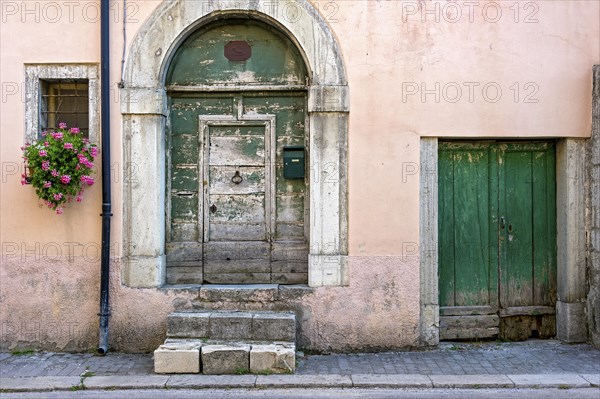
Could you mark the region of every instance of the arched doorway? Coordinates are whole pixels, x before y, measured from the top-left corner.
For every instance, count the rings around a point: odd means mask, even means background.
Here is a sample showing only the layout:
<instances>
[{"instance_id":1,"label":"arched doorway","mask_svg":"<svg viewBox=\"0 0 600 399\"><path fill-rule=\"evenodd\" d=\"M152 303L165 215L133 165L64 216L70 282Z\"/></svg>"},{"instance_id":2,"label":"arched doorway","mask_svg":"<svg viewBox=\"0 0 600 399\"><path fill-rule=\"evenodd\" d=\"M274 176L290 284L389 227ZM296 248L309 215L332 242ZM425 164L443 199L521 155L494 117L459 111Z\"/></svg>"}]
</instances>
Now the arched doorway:
<instances>
[{"instance_id":1,"label":"arched doorway","mask_svg":"<svg viewBox=\"0 0 600 399\"><path fill-rule=\"evenodd\" d=\"M339 46L328 24L308 0L288 0L285 8L296 12L293 20L283 15L280 8L274 7L258 10L255 3L226 0L213 4L202 2L173 0L160 3L142 26L131 44L124 71L124 86L120 91L123 126L123 156L124 166L123 203L123 258L122 281L126 286L142 288L163 286L166 282L167 268L166 244L168 240L166 231L168 210L166 174L169 168L167 141L169 130L169 96L166 90L167 75L177 52L185 41L199 29L221 20L243 19L260 21L269 26L274 27L293 43L301 54L307 70L306 104L308 137L306 167L308 186L304 202L308 201L309 222L304 225L309 237L308 272L309 287L348 285L347 261L348 247L348 202L347 166L349 95L345 70Z\"/></svg>"},{"instance_id":2,"label":"arched doorway","mask_svg":"<svg viewBox=\"0 0 600 399\"><path fill-rule=\"evenodd\" d=\"M308 229L305 218L309 211L307 162L308 155L307 102L308 73L299 50L286 36L266 23L251 19L228 18L207 24L191 34L175 52L168 70L165 84L168 97L166 176L166 255L168 284L252 284L261 283L296 284L308 282Z\"/></svg>"}]
</instances>

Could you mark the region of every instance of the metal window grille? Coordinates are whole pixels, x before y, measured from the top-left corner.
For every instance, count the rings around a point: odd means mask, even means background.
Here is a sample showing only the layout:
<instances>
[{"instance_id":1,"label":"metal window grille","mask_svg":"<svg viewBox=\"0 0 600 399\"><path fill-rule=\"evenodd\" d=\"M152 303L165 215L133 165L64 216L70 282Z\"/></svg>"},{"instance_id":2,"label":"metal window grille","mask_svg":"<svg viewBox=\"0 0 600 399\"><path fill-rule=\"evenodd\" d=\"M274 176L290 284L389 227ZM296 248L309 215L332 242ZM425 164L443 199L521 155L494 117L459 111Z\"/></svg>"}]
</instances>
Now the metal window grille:
<instances>
[{"instance_id":1,"label":"metal window grille","mask_svg":"<svg viewBox=\"0 0 600 399\"><path fill-rule=\"evenodd\" d=\"M66 80L50 81L42 80L40 83L41 89L39 134L44 131L52 131L57 129L60 123L66 123L68 127L78 127L86 138L89 134L89 91L87 78L80 80Z\"/></svg>"}]
</instances>

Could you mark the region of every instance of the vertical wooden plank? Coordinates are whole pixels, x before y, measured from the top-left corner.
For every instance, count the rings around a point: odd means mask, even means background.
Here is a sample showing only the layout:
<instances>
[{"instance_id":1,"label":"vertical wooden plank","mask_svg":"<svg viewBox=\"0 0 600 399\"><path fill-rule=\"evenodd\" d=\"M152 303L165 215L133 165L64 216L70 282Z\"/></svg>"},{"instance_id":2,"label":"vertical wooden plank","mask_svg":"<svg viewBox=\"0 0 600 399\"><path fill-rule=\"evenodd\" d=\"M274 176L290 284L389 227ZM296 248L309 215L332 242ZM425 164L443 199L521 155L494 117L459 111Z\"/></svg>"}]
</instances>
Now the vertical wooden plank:
<instances>
[{"instance_id":1,"label":"vertical wooden plank","mask_svg":"<svg viewBox=\"0 0 600 399\"><path fill-rule=\"evenodd\" d=\"M533 242L533 225L532 220L533 214L532 191L532 153L528 150L519 148L518 145L512 145L506 153L504 159L506 171L505 180L506 204L506 240L507 252L506 267L508 275L507 282L508 300L505 306L528 306L533 300L532 274L533 258L532 252Z\"/></svg>"},{"instance_id":2,"label":"vertical wooden plank","mask_svg":"<svg viewBox=\"0 0 600 399\"><path fill-rule=\"evenodd\" d=\"M506 222L507 218L506 209L507 198L506 187L506 168L505 157L507 146L506 144L500 144L496 146L498 186L498 213L499 217L498 252L498 278L499 306L502 308L506 307L509 300L507 286L508 279L507 256L507 228L508 224Z\"/></svg>"},{"instance_id":3,"label":"vertical wooden plank","mask_svg":"<svg viewBox=\"0 0 600 399\"><path fill-rule=\"evenodd\" d=\"M548 210L547 195L547 181L546 170L547 152L542 149L532 152L532 191L533 213L533 243L532 250L533 254L532 277L533 300L531 305L547 305L549 304L548 243L548 235L549 235L547 214Z\"/></svg>"},{"instance_id":4,"label":"vertical wooden plank","mask_svg":"<svg viewBox=\"0 0 600 399\"><path fill-rule=\"evenodd\" d=\"M548 288L549 293L548 297L550 306L555 306L557 299L557 210L556 187L556 147L555 143L550 143L547 153L546 163L547 201L547 211L546 215L548 222L548 237L547 241L548 251L548 277L549 281Z\"/></svg>"},{"instance_id":5,"label":"vertical wooden plank","mask_svg":"<svg viewBox=\"0 0 600 399\"><path fill-rule=\"evenodd\" d=\"M488 249L489 259L488 267L489 277L489 304L496 309L499 305L499 289L498 285L499 275L499 238L500 234L499 215L499 168L498 162L499 152L497 146L491 145L488 150L489 152L488 164L489 176L489 204L490 208L489 223Z\"/></svg>"},{"instance_id":6,"label":"vertical wooden plank","mask_svg":"<svg viewBox=\"0 0 600 399\"><path fill-rule=\"evenodd\" d=\"M534 258L532 275L533 275L533 305L554 306L553 297L556 291L556 287L552 287L552 283L555 283L555 244L556 240L554 224L555 204L554 173L554 163L553 158L554 146L548 143L540 146L539 150L535 150L532 155L533 159L532 165L533 169L533 245L532 249Z\"/></svg>"},{"instance_id":7,"label":"vertical wooden plank","mask_svg":"<svg viewBox=\"0 0 600 399\"><path fill-rule=\"evenodd\" d=\"M455 151L454 166L454 231L455 253L455 305L462 306L485 305L489 304L489 235L489 200L488 151L479 147Z\"/></svg>"},{"instance_id":8,"label":"vertical wooden plank","mask_svg":"<svg viewBox=\"0 0 600 399\"><path fill-rule=\"evenodd\" d=\"M454 306L454 251L455 247L454 238L454 169L453 152L447 147L446 143L441 142L439 145L439 158L438 191L439 195L438 206L438 223L439 239L438 243L439 261L438 277L439 285L439 306Z\"/></svg>"}]
</instances>

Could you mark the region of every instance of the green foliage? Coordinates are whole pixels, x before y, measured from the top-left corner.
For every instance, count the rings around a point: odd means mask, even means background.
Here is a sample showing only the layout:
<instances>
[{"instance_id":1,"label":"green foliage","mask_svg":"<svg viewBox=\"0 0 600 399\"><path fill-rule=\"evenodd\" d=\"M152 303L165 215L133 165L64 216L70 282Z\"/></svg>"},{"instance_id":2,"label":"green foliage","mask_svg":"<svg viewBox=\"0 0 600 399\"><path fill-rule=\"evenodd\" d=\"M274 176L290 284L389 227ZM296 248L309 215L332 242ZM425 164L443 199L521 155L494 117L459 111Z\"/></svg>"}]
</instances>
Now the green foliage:
<instances>
[{"instance_id":1,"label":"green foliage","mask_svg":"<svg viewBox=\"0 0 600 399\"><path fill-rule=\"evenodd\" d=\"M82 199L83 189L94 184L94 180L91 176L94 166L93 161L97 154L97 147L82 136L78 128L67 129L66 124L60 124L60 128L55 132L44 132L41 139L31 144L27 143L22 147L23 153L23 159L27 162L28 172L22 176L22 184L31 184L36 190L36 194L47 206L58 214L63 213L63 205L75 199L79 203Z\"/></svg>"}]
</instances>

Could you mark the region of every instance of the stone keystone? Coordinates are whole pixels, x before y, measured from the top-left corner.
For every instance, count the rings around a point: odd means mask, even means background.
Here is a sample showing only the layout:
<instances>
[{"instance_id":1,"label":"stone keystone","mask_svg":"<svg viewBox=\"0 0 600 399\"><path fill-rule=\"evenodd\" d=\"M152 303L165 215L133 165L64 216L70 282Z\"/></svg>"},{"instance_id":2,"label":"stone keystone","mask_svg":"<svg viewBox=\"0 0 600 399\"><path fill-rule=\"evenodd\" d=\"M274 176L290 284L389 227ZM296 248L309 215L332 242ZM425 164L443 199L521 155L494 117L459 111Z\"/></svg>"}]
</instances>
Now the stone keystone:
<instances>
[{"instance_id":1,"label":"stone keystone","mask_svg":"<svg viewBox=\"0 0 600 399\"><path fill-rule=\"evenodd\" d=\"M250 345L239 344L239 345L231 344L233 345L207 345L202 347L202 362L204 374L229 374L244 373L249 371L249 363Z\"/></svg>"},{"instance_id":2,"label":"stone keystone","mask_svg":"<svg viewBox=\"0 0 600 399\"><path fill-rule=\"evenodd\" d=\"M295 370L295 344L272 344L270 345L253 345L250 354L250 371L253 373L269 372L277 374L288 373L293 373Z\"/></svg>"},{"instance_id":3,"label":"stone keystone","mask_svg":"<svg viewBox=\"0 0 600 399\"><path fill-rule=\"evenodd\" d=\"M154 353L154 368L156 373L162 373L166 374L175 373L200 373L200 350L202 343L198 341L184 341L182 342L170 342L160 346Z\"/></svg>"}]
</instances>

